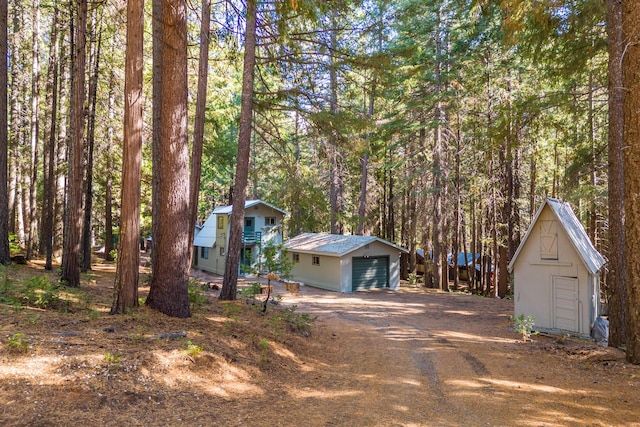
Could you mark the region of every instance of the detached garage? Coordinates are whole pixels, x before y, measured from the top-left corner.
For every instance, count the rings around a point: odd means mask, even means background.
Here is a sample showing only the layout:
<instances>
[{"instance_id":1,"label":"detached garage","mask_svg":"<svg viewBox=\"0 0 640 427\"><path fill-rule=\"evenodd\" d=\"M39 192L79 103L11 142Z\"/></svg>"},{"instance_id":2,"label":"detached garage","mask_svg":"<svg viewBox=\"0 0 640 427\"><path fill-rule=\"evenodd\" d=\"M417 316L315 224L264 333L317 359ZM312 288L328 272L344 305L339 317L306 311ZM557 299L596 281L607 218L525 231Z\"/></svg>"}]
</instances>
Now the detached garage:
<instances>
[{"instance_id":1,"label":"detached garage","mask_svg":"<svg viewBox=\"0 0 640 427\"><path fill-rule=\"evenodd\" d=\"M605 265L605 260L592 244L583 227L568 203L548 197L537 212L533 221L510 263L507 269L514 274L514 309L515 315L533 316L535 320L534 330L559 333L566 332L581 336L589 336L592 324L600 314L600 290L599 271Z\"/></svg>"},{"instance_id":2,"label":"detached garage","mask_svg":"<svg viewBox=\"0 0 640 427\"><path fill-rule=\"evenodd\" d=\"M324 289L342 292L349 292L380 288L398 290L400 282L400 264L399 260L401 251L408 254L407 250L382 239L371 236L361 236L305 233L287 241L284 245L294 263L291 273L294 279L308 285Z\"/></svg>"}]
</instances>

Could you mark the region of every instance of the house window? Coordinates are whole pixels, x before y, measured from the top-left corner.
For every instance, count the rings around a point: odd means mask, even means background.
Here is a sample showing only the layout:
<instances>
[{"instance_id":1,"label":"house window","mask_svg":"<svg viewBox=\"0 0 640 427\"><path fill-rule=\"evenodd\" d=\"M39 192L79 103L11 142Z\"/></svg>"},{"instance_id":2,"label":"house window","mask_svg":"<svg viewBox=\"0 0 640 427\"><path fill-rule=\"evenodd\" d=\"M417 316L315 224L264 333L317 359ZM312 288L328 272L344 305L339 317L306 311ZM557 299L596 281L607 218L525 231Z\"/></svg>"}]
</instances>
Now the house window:
<instances>
[{"instance_id":1,"label":"house window","mask_svg":"<svg viewBox=\"0 0 640 427\"><path fill-rule=\"evenodd\" d=\"M217 229L223 229L224 225L224 218L221 216L217 216Z\"/></svg>"},{"instance_id":2,"label":"house window","mask_svg":"<svg viewBox=\"0 0 640 427\"><path fill-rule=\"evenodd\" d=\"M225 256L225 247L221 247L219 248L220 250L220 256Z\"/></svg>"},{"instance_id":3,"label":"house window","mask_svg":"<svg viewBox=\"0 0 640 427\"><path fill-rule=\"evenodd\" d=\"M320 265L320 257L318 256L313 256L312 260L312 264L315 265Z\"/></svg>"},{"instance_id":4,"label":"house window","mask_svg":"<svg viewBox=\"0 0 640 427\"><path fill-rule=\"evenodd\" d=\"M274 217L265 217L265 226L275 226L276 224L276 218Z\"/></svg>"},{"instance_id":5,"label":"house window","mask_svg":"<svg viewBox=\"0 0 640 427\"><path fill-rule=\"evenodd\" d=\"M201 251L200 255L201 259L208 259L209 248L207 247L201 247Z\"/></svg>"},{"instance_id":6,"label":"house window","mask_svg":"<svg viewBox=\"0 0 640 427\"><path fill-rule=\"evenodd\" d=\"M299 255L298 253L294 253L293 252L292 257L293 262L298 263L299 261Z\"/></svg>"}]
</instances>

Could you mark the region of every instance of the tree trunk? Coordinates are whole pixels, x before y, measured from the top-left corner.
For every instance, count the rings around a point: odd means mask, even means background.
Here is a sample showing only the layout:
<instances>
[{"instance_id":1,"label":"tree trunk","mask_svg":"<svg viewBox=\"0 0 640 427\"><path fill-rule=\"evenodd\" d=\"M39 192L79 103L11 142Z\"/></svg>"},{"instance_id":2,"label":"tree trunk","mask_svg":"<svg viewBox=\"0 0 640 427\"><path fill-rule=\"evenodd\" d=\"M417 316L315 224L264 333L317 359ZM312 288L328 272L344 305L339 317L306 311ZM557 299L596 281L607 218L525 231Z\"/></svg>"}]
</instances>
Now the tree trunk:
<instances>
[{"instance_id":1,"label":"tree trunk","mask_svg":"<svg viewBox=\"0 0 640 427\"><path fill-rule=\"evenodd\" d=\"M33 0L33 21L32 44L33 53L32 66L31 99L31 112L30 133L31 150L29 198L28 226L28 235L26 253L26 258L31 259L36 249L38 237L37 194L38 185L39 141L39 95L40 89L39 85L40 73L39 65L40 47L39 41L40 11L39 0Z\"/></svg>"},{"instance_id":2,"label":"tree trunk","mask_svg":"<svg viewBox=\"0 0 640 427\"><path fill-rule=\"evenodd\" d=\"M9 235L9 216L8 193L7 181L8 167L8 95L7 91L8 79L8 0L0 0L0 264L10 264Z\"/></svg>"},{"instance_id":3,"label":"tree trunk","mask_svg":"<svg viewBox=\"0 0 640 427\"><path fill-rule=\"evenodd\" d=\"M138 292L140 253L139 244L142 147L143 114L142 101L143 55L143 17L144 7L143 0L129 0L127 4L127 30L125 68L123 153L120 234L118 255L114 289L114 298L110 314L124 313L129 309L138 307Z\"/></svg>"},{"instance_id":4,"label":"tree trunk","mask_svg":"<svg viewBox=\"0 0 640 427\"><path fill-rule=\"evenodd\" d=\"M198 85L193 139L191 173L190 178L190 208L189 241L192 248L197 219L199 190L200 184L205 118L207 85L208 77L210 30L210 0L202 0L200 40ZM190 251L191 257L194 251Z\"/></svg>"},{"instance_id":5,"label":"tree trunk","mask_svg":"<svg viewBox=\"0 0 640 427\"><path fill-rule=\"evenodd\" d=\"M334 122L330 128L329 144L330 160L330 205L331 209L330 230L331 234L344 234L344 229L343 218L344 210L343 187L344 181L342 161L338 145L339 141L338 134L338 130ZM330 54L329 78L330 90L330 113L335 117L338 112L338 85L337 68L335 54L337 47L337 39L335 17L332 18L333 28L330 32L330 41L331 45Z\"/></svg>"},{"instance_id":6,"label":"tree trunk","mask_svg":"<svg viewBox=\"0 0 640 427\"><path fill-rule=\"evenodd\" d=\"M247 186L253 111L253 100L256 53L256 0L248 0L247 4L243 75L242 94L238 143L238 150L234 189L233 190L233 202L230 223L229 246L227 252L223 285L219 298L223 300L234 300L236 296L238 271L240 260L244 218L245 192Z\"/></svg>"},{"instance_id":7,"label":"tree trunk","mask_svg":"<svg viewBox=\"0 0 640 427\"><path fill-rule=\"evenodd\" d=\"M107 262L113 260L112 253L114 249L113 230L113 215L112 210L113 196L112 192L113 178L113 159L112 150L114 138L114 134L113 123L115 115L115 102L114 98L115 74L112 69L109 76L110 85L108 103L108 110L109 124L107 130L106 165L105 194L105 227L104 258Z\"/></svg>"},{"instance_id":8,"label":"tree trunk","mask_svg":"<svg viewBox=\"0 0 640 427\"><path fill-rule=\"evenodd\" d=\"M154 193L158 198L155 213L156 233L153 240L153 276L146 304L152 308L170 316L182 318L190 316L188 289L188 280L190 249L189 234L189 164L187 121L187 37L186 0L166 0L162 2L162 9L159 22L162 36L161 49L161 65L162 81L160 92L162 107L160 113L159 152L154 158L163 158L156 173L163 178L153 182L159 186Z\"/></svg>"},{"instance_id":9,"label":"tree trunk","mask_svg":"<svg viewBox=\"0 0 640 427\"><path fill-rule=\"evenodd\" d=\"M610 333L608 342L609 346L620 347L626 342L626 314L627 310L626 291L624 214L624 183L623 158L624 135L623 118L624 112L623 97L624 93L622 77L622 7L621 0L607 0L607 20L609 61L608 65L609 89L609 97L608 172L608 199L609 221L608 240L609 244L608 259L608 274L607 281L610 293L609 302L609 311Z\"/></svg>"},{"instance_id":10,"label":"tree trunk","mask_svg":"<svg viewBox=\"0 0 640 427\"><path fill-rule=\"evenodd\" d=\"M85 202L82 235L82 259L81 270L84 272L91 269L92 249L92 236L93 194L93 176L95 133L96 110L97 96L97 87L99 76L99 66L101 42L101 29L96 28L96 18L94 15L94 23L91 35L91 45L94 46L93 61L93 72L90 80L89 89L89 108L87 132L87 160L85 186ZM129 181L124 180L123 182L129 185ZM96 44L96 31L98 39Z\"/></svg>"},{"instance_id":11,"label":"tree trunk","mask_svg":"<svg viewBox=\"0 0 640 427\"><path fill-rule=\"evenodd\" d=\"M623 86L625 91L624 102L624 178L625 188L624 192L625 224L626 237L625 242L626 253L631 255L626 258L627 288L627 348L626 355L629 362L640 365L640 259L636 255L640 250L640 117L637 113L640 109L640 45L634 41L638 39L640 27L640 9L635 1L623 1L623 27L623 40L630 41L626 46L622 64L623 68Z\"/></svg>"},{"instance_id":12,"label":"tree trunk","mask_svg":"<svg viewBox=\"0 0 640 427\"><path fill-rule=\"evenodd\" d=\"M82 228L83 146L85 86L85 70L86 56L85 52L87 19L87 0L76 0L77 6L76 16L77 20L76 26L75 49L73 64L73 81L71 101L71 141L69 149L68 178L67 219L65 226L66 232L63 247L62 271L61 280L71 287L78 287L80 283L80 244Z\"/></svg>"},{"instance_id":13,"label":"tree trunk","mask_svg":"<svg viewBox=\"0 0 640 427\"><path fill-rule=\"evenodd\" d=\"M44 202L42 218L42 236L44 253L45 257L45 269L52 270L53 248L53 231L54 209L55 187L55 170L56 160L55 155L56 149L58 102L59 56L58 21L59 8L55 8L52 26L48 79L48 88L47 93L49 97L50 111L50 121L48 134L48 138L45 138L45 160L43 194Z\"/></svg>"},{"instance_id":14,"label":"tree trunk","mask_svg":"<svg viewBox=\"0 0 640 427\"><path fill-rule=\"evenodd\" d=\"M235 184L233 188L233 206L231 214L231 221L229 235L229 247L227 251L227 259L225 264L224 277L220 294L220 300L235 300L238 278L238 270L240 263L240 252L242 248L242 230L244 223L244 211L245 193L249 171L249 160L251 140L251 120L253 116L253 82L255 73L256 53L256 0L247 0L247 9L244 52L244 65L242 77L242 102L240 108L240 131L238 137L238 153Z\"/></svg>"},{"instance_id":15,"label":"tree trunk","mask_svg":"<svg viewBox=\"0 0 640 427\"><path fill-rule=\"evenodd\" d=\"M152 276L156 266L155 253L155 243L158 232L158 215L159 205L160 171L162 166L162 162L160 138L162 123L162 117L163 103L162 99L163 75L163 43L163 27L162 22L165 4L165 0L152 0L152 54L153 58L152 111L152 246L151 250Z\"/></svg>"},{"instance_id":16,"label":"tree trunk","mask_svg":"<svg viewBox=\"0 0 640 427\"><path fill-rule=\"evenodd\" d=\"M67 166L67 158L70 136L68 131L70 122L70 106L68 101L71 77L70 74L70 62L67 58L66 51L67 46L64 42L65 36L65 31L62 31L59 37L60 49L60 69L59 100L60 115L62 118L59 123L58 136L58 142L56 150L56 172L54 213L53 230L53 258L60 259L62 252L64 240L64 228L66 204L65 198L67 177L63 171L66 164Z\"/></svg>"}]
</instances>

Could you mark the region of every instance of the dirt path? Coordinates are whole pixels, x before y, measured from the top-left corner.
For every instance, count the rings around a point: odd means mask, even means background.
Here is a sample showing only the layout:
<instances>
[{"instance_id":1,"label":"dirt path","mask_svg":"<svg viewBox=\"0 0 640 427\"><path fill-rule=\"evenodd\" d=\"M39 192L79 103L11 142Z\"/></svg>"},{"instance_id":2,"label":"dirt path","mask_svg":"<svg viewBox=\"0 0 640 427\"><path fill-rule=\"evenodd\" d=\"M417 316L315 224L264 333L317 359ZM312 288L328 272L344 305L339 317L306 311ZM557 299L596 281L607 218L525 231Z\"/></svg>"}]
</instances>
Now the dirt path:
<instances>
[{"instance_id":1,"label":"dirt path","mask_svg":"<svg viewBox=\"0 0 640 427\"><path fill-rule=\"evenodd\" d=\"M96 266L79 293L65 295L76 302L62 310L46 310L0 304L0 426L286 426L332 427L364 426L640 426L640 367L626 364L622 352L575 339L560 343L555 338L539 336L523 344L510 329L511 301L403 287L399 292L380 291L342 294L304 287L298 295L289 294L280 283L274 285L274 294L282 296L281 306L318 317L308 338L291 333L283 321L283 312L271 308L265 315L244 302L220 303L214 290L206 291L209 301L189 319L172 319L144 306L125 315L108 316L113 278L113 264ZM44 273L41 266L11 269L15 282ZM13 351L8 338L20 335L27 339L23 353ZM177 331L178 339L162 339L163 334ZM203 283L220 279L201 276ZM194 344L199 350L197 354L188 351ZM142 286L141 297L149 290Z\"/></svg>"},{"instance_id":2,"label":"dirt path","mask_svg":"<svg viewBox=\"0 0 640 427\"><path fill-rule=\"evenodd\" d=\"M316 378L313 400L288 420L296 424L300 422L299 414L303 413L308 425L349 425L358 426L377 425L490 426L613 425L640 426L640 370L624 363L622 352L594 346L591 342L574 339L561 343L550 337L536 337L532 343L521 343L509 328L513 302L459 294L430 293L426 291L405 288L400 292L374 292L351 294L337 294L309 289L287 303L298 304L301 310L320 315L319 326L325 335L331 331L334 347L327 343L327 369ZM303 394L304 390L294 390L293 395Z\"/></svg>"}]
</instances>

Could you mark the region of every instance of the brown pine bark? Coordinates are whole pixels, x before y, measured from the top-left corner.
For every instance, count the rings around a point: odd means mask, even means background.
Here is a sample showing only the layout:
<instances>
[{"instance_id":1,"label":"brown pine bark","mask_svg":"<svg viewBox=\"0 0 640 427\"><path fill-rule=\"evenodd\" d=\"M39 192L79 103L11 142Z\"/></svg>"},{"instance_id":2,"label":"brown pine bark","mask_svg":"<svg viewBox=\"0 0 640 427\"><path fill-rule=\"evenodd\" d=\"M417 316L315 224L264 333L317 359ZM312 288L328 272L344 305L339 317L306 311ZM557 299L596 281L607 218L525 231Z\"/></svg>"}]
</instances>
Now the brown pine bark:
<instances>
[{"instance_id":1,"label":"brown pine bark","mask_svg":"<svg viewBox=\"0 0 640 427\"><path fill-rule=\"evenodd\" d=\"M624 108L623 102L624 94L622 75L622 7L621 0L606 0L609 60L608 65L609 116L608 151L608 198L609 220L608 241L609 241L607 282L610 294L609 299L609 311L610 333L608 342L609 346L620 347L626 342L626 316L627 309L626 292L624 214L624 179L623 164L624 126L623 122Z\"/></svg>"},{"instance_id":2,"label":"brown pine bark","mask_svg":"<svg viewBox=\"0 0 640 427\"><path fill-rule=\"evenodd\" d=\"M76 33L74 49L73 74L73 80L71 102L71 137L69 149L67 206L66 212L65 237L63 245L62 268L61 280L71 287L78 287L80 283L80 245L82 226L83 157L84 110L85 88L85 69L86 57L85 48L86 42L87 0L76 0Z\"/></svg>"},{"instance_id":3,"label":"brown pine bark","mask_svg":"<svg viewBox=\"0 0 640 427\"><path fill-rule=\"evenodd\" d=\"M201 22L198 85L193 139L191 173L190 177L190 215L189 238L190 245L193 245L195 226L197 219L199 189L200 185L204 130L205 121L206 97L208 76L210 31L210 0L202 0ZM194 251L190 251L191 257Z\"/></svg>"},{"instance_id":4,"label":"brown pine bark","mask_svg":"<svg viewBox=\"0 0 640 427\"><path fill-rule=\"evenodd\" d=\"M84 209L82 235L82 253L81 270L84 272L91 269L92 253L92 227L93 205L93 185L94 163L95 131L97 95L97 88L99 76L101 44L102 35L101 28L96 28L97 22L96 12L94 11L90 43L93 48L92 57L93 66L89 84L88 103L89 105L87 129L87 144L86 157L87 161L84 188Z\"/></svg>"},{"instance_id":5,"label":"brown pine bark","mask_svg":"<svg viewBox=\"0 0 640 427\"><path fill-rule=\"evenodd\" d=\"M107 130L106 165L105 194L105 230L104 257L107 262L113 260L112 253L114 249L113 232L113 215L112 211L113 197L112 193L113 177L113 158L112 149L114 138L114 130L112 125L115 115L115 102L114 98L115 74L112 70L109 78L110 86L108 101L108 110L109 124Z\"/></svg>"},{"instance_id":6,"label":"brown pine bark","mask_svg":"<svg viewBox=\"0 0 640 427\"><path fill-rule=\"evenodd\" d=\"M242 94L238 143L238 150L233 197L232 212L230 222L230 231L223 286L219 298L223 300L234 300L236 296L238 271L239 267L244 217L244 207L246 196L245 192L247 184L252 124L253 100L255 68L256 34L256 0L247 0L246 22L244 56Z\"/></svg>"},{"instance_id":7,"label":"brown pine bark","mask_svg":"<svg viewBox=\"0 0 640 427\"><path fill-rule=\"evenodd\" d=\"M39 63L40 49L39 47L40 7L38 0L34 0L32 4L33 29L32 32L32 51L33 55L32 62L31 103L30 132L31 158L29 176L30 176L29 195L29 209L26 216L28 237L26 251L26 258L30 259L33 257L38 245L38 204L37 200L39 157L39 113L40 87L39 83L40 75L40 67Z\"/></svg>"},{"instance_id":8,"label":"brown pine bark","mask_svg":"<svg viewBox=\"0 0 640 427\"><path fill-rule=\"evenodd\" d=\"M153 195L157 197L154 221L156 233L153 240L153 274L149 295L145 303L150 307L170 316L182 318L191 316L189 304L188 285L189 260L190 256L189 225L189 158L187 134L187 35L186 0L165 0L160 2L162 8L159 18L161 40L154 39L154 43L160 41L162 83L159 89L162 106L159 117L158 151L154 157L161 159L157 173L162 178L153 181L158 186Z\"/></svg>"},{"instance_id":9,"label":"brown pine bark","mask_svg":"<svg viewBox=\"0 0 640 427\"><path fill-rule=\"evenodd\" d=\"M625 245L626 253L631 255L626 258L627 290L627 347L626 356L628 361L635 364L640 364L640 258L634 256L640 252L640 117L637 113L640 109L640 46L637 42L640 32L640 9L638 1L623 0L622 4L623 12L622 26L625 45L625 51L622 64L623 70L624 104L624 179L625 187L624 194L625 222L624 226L626 234Z\"/></svg>"},{"instance_id":10,"label":"brown pine bark","mask_svg":"<svg viewBox=\"0 0 640 427\"><path fill-rule=\"evenodd\" d=\"M8 168L8 97L7 91L8 75L8 63L7 59L8 43L7 37L8 33L8 0L0 0L0 264L10 264L9 236L9 212L7 180Z\"/></svg>"},{"instance_id":11,"label":"brown pine bark","mask_svg":"<svg viewBox=\"0 0 640 427\"><path fill-rule=\"evenodd\" d=\"M59 10L55 7L52 27L50 53L49 57L48 86L47 91L50 108L50 121L48 131L48 138L45 138L45 146L44 177L43 194L44 204L42 214L42 243L41 247L44 251L45 259L45 269L52 270L53 247L53 231L54 209L55 185L55 172L56 158L55 160L57 129L59 65L59 53L58 22Z\"/></svg>"},{"instance_id":12,"label":"brown pine bark","mask_svg":"<svg viewBox=\"0 0 640 427\"><path fill-rule=\"evenodd\" d=\"M139 246L142 143L143 117L142 97L143 59L143 17L144 7L143 0L129 0L127 4L127 35L125 64L124 117L123 155L120 230L119 246L114 289L114 298L110 314L124 313L129 309L138 307L138 292L140 253Z\"/></svg>"}]
</instances>

